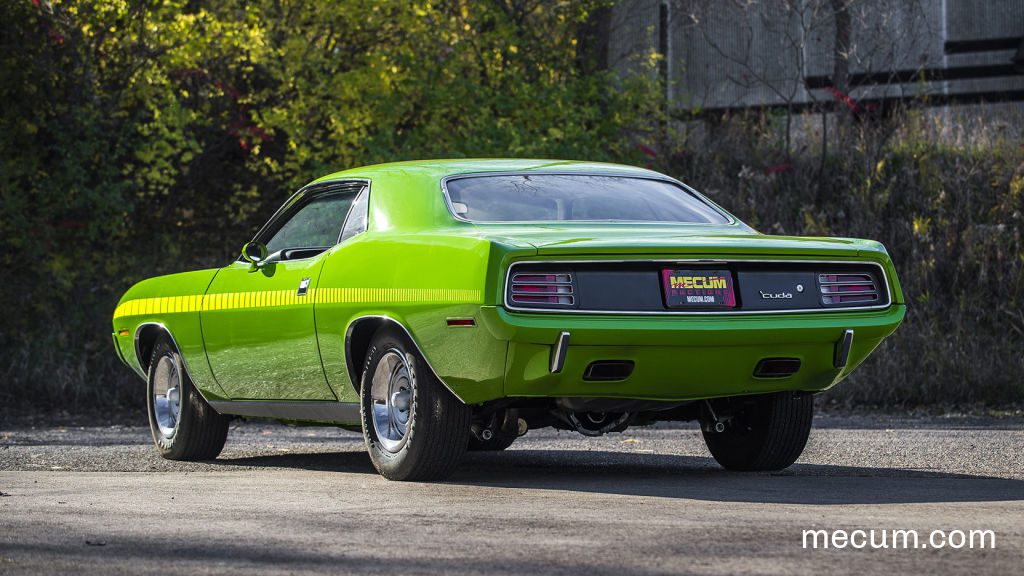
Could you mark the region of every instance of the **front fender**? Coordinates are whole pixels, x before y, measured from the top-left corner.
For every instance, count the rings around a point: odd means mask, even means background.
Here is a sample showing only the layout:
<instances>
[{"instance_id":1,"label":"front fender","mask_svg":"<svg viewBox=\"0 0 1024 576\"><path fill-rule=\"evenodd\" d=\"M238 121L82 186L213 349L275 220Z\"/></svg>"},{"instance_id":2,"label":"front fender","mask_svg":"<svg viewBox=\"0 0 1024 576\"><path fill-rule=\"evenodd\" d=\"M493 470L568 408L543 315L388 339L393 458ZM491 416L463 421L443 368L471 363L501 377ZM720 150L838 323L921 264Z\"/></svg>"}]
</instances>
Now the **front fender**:
<instances>
[{"instance_id":1,"label":"front fender","mask_svg":"<svg viewBox=\"0 0 1024 576\"><path fill-rule=\"evenodd\" d=\"M178 347L189 376L205 398L213 399L227 398L214 378L206 356L201 330L199 315L207 289L219 270L217 268L161 276L141 281L130 288L122 297L113 313L113 327L118 351L125 362L144 379L147 369L147 359L142 357L145 349L143 338L149 337L142 328L146 326L158 326L170 334Z\"/></svg>"}]
</instances>

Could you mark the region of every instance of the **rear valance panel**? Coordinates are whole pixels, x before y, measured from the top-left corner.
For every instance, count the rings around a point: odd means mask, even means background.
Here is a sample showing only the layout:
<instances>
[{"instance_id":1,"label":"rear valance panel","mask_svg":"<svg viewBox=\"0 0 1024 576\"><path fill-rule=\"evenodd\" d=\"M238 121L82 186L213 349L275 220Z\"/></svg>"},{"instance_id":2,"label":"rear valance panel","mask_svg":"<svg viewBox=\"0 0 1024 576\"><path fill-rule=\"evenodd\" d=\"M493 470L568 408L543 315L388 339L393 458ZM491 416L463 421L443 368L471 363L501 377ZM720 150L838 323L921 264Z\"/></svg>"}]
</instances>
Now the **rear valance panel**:
<instances>
[{"instance_id":1,"label":"rear valance panel","mask_svg":"<svg viewBox=\"0 0 1024 576\"><path fill-rule=\"evenodd\" d=\"M506 281L504 306L511 310L579 313L674 314L812 312L840 309L870 309L887 307L891 302L883 269L878 264L865 262L773 261L648 261L626 262L590 261L586 262L520 262L513 264L509 271L509 278L517 278L516 282ZM556 286L544 284L549 281L571 286L572 298L552 296ZM536 285L524 284L523 280L536 281ZM546 297L529 297L532 292Z\"/></svg>"}]
</instances>

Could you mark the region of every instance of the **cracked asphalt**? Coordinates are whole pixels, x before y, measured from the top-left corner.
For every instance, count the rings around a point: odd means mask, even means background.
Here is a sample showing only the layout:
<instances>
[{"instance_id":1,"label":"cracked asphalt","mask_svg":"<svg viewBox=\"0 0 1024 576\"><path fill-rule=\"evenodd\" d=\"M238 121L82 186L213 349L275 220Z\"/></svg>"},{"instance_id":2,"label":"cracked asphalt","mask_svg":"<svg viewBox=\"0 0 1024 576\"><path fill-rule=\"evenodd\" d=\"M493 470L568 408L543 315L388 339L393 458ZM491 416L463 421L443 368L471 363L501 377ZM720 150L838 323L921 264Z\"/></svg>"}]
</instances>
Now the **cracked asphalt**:
<instances>
[{"instance_id":1,"label":"cracked asphalt","mask_svg":"<svg viewBox=\"0 0 1024 576\"><path fill-rule=\"evenodd\" d=\"M351 573L386 574L767 574L822 573L1019 574L1024 560L1024 418L895 418L891 416L818 417L807 451L796 465L779 473L739 474L720 470L708 454L696 426L637 428L595 439L549 430L532 431L504 453L471 453L450 481L430 484L390 483L374 473L358 434L331 428L293 427L258 421L237 423L219 460L186 464L159 459L144 426L38 426L0 423L0 574ZM995 549L804 549L801 536L805 529L917 530L926 545L931 531L986 529L995 532Z\"/></svg>"}]
</instances>

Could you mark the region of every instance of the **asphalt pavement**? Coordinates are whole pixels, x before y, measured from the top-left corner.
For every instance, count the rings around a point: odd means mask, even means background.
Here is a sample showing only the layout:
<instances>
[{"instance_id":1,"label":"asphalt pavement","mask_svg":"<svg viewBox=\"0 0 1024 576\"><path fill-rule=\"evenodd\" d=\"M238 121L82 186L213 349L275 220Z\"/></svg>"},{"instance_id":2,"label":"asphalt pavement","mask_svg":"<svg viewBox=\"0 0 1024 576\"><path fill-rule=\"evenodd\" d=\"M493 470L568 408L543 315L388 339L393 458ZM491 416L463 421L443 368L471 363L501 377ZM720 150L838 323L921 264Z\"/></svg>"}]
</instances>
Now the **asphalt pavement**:
<instances>
[{"instance_id":1,"label":"asphalt pavement","mask_svg":"<svg viewBox=\"0 0 1024 576\"><path fill-rule=\"evenodd\" d=\"M706 451L697 427L638 428L594 439L552 430L532 431L503 453L471 453L449 482L424 484L387 482L374 472L358 434L331 428L291 427L265 422L237 422L220 459L207 463L164 462L153 450L147 429L139 426L59 427L0 424L0 574L357 573L386 574L731 574L1020 574L1024 563L1024 418L903 418L885 417L818 417L807 451L797 464L781 473L731 473L720 469ZM915 530L926 547L932 531L992 530L995 548L804 548L803 530L825 530Z\"/></svg>"}]
</instances>

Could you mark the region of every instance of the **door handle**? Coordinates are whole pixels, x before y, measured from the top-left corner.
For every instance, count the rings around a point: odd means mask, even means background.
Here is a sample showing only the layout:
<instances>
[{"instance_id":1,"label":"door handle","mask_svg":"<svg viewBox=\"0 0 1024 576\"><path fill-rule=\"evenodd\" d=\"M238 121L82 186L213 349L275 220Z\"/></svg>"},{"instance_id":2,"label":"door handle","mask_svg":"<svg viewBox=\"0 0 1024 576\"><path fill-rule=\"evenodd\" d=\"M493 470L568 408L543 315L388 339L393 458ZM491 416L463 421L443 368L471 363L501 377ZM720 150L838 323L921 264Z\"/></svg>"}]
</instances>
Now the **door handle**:
<instances>
[{"instance_id":1,"label":"door handle","mask_svg":"<svg viewBox=\"0 0 1024 576\"><path fill-rule=\"evenodd\" d=\"M297 292L297 296L305 296L307 293L311 278L303 278L300 282Z\"/></svg>"}]
</instances>

